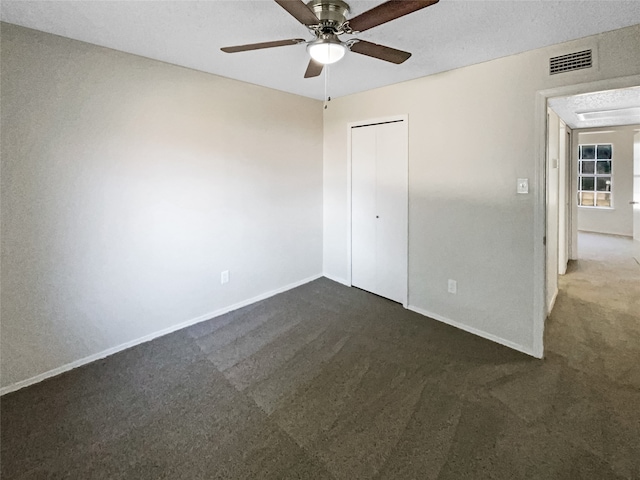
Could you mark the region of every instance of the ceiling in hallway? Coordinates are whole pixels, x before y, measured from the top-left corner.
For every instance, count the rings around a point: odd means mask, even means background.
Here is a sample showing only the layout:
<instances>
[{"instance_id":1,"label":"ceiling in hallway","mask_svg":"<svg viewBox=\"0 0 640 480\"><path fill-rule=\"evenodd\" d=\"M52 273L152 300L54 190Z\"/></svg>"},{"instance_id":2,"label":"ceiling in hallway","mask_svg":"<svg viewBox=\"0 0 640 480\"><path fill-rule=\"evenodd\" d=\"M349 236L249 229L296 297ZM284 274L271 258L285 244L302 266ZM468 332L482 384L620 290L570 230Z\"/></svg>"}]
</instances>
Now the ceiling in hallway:
<instances>
[{"instance_id":1,"label":"ceiling in hallway","mask_svg":"<svg viewBox=\"0 0 640 480\"><path fill-rule=\"evenodd\" d=\"M300 45L232 54L222 53L220 47L288 38L311 38L309 31L272 0L140 1L114 1L92 0L54 1L3 0L0 8L3 21L182 66L318 99L324 96L325 76L309 79L302 78L309 58L304 45ZM640 9L637 1L531 0L496 1L488 0L441 0L438 4L359 34L362 39L412 52L413 56L400 66L352 53L330 68L328 93L334 97L355 93L517 53L640 23ZM354 0L350 2L352 17L384 2L379 1Z\"/></svg>"},{"instance_id":2,"label":"ceiling in hallway","mask_svg":"<svg viewBox=\"0 0 640 480\"><path fill-rule=\"evenodd\" d=\"M590 128L640 124L640 87L604 91L564 97L549 98L548 104L570 128Z\"/></svg>"}]
</instances>

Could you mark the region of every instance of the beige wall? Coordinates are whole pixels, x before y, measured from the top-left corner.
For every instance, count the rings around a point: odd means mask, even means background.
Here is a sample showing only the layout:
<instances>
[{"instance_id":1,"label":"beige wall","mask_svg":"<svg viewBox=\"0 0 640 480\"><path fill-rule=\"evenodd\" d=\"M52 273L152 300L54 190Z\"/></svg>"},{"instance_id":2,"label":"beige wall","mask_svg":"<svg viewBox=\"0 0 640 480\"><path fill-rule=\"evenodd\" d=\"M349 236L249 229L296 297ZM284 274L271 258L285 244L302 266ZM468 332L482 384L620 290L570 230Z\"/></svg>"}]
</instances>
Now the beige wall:
<instances>
[{"instance_id":1,"label":"beige wall","mask_svg":"<svg viewBox=\"0 0 640 480\"><path fill-rule=\"evenodd\" d=\"M322 105L317 101L234 81L2 23L1 103L2 113L2 386L7 386L244 301L322 273ZM229 269L231 282L221 287L220 271Z\"/></svg>"},{"instance_id":2,"label":"beige wall","mask_svg":"<svg viewBox=\"0 0 640 480\"><path fill-rule=\"evenodd\" d=\"M584 207L578 207L578 230L629 236L633 236L633 206L629 203L633 198L633 161L634 129L637 130L638 126L627 126L606 128L577 130L577 144L602 143L611 143L613 147L612 182L613 186L613 209L603 209Z\"/></svg>"},{"instance_id":3,"label":"beige wall","mask_svg":"<svg viewBox=\"0 0 640 480\"><path fill-rule=\"evenodd\" d=\"M400 114L409 115L409 304L414 309L530 353L541 355L542 331L536 329L536 266L534 262L534 226L536 222L536 180L540 168L537 155L537 92L563 86L640 74L640 57L638 53L640 25L556 46L533 51L333 100L325 113L324 128L324 272L331 277L348 281L348 206L347 123ZM594 68L553 76L548 75L548 57L593 47L598 62ZM531 195L516 195L516 179L529 177ZM447 294L447 279L458 280L458 295Z\"/></svg>"}]
</instances>

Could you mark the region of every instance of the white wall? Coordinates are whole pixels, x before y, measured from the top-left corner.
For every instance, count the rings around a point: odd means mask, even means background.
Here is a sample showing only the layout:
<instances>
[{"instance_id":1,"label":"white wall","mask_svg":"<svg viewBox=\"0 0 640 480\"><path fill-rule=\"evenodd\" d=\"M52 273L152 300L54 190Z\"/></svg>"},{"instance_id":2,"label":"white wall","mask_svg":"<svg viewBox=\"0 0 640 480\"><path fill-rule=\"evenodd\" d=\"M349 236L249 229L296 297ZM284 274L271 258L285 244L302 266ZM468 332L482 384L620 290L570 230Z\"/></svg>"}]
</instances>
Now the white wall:
<instances>
[{"instance_id":1,"label":"white wall","mask_svg":"<svg viewBox=\"0 0 640 480\"><path fill-rule=\"evenodd\" d=\"M1 103L2 111L2 386L8 386L117 346L322 273L322 107L320 102L2 23ZM220 271L230 269L231 283L220 286Z\"/></svg>"},{"instance_id":2,"label":"white wall","mask_svg":"<svg viewBox=\"0 0 640 480\"><path fill-rule=\"evenodd\" d=\"M409 114L409 303L412 308L537 355L542 344L542 332L534 330L537 324L534 249L541 248L534 243L536 176L540 169L536 137L536 92L563 86L640 74L640 57L637 53L640 25L560 45L529 52L333 100L325 113L324 130L324 272L334 278L347 279L347 123L398 114ZM576 51L592 47L598 56L597 67L553 76L548 75L549 56ZM516 179L520 177L530 178L530 195L516 195ZM447 294L447 279L458 280L458 295Z\"/></svg>"},{"instance_id":3,"label":"white wall","mask_svg":"<svg viewBox=\"0 0 640 480\"><path fill-rule=\"evenodd\" d=\"M633 138L635 126L575 130L578 137L577 144L604 143L611 143L613 147L612 182L613 202L613 208L607 209L584 207L578 207L578 230L618 235L633 236L633 208L629 203L633 197ZM577 153L574 161L577 162Z\"/></svg>"}]
</instances>

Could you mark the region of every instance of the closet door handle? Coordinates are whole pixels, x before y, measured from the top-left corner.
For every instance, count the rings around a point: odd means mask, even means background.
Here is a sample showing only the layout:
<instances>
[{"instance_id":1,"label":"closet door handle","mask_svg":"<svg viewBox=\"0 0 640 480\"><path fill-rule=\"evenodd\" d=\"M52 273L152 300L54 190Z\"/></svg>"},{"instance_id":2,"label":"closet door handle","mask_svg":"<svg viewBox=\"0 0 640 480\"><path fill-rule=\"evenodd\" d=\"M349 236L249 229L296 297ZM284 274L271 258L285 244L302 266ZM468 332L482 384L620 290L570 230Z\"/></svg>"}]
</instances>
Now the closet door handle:
<instances>
[{"instance_id":1,"label":"closet door handle","mask_svg":"<svg viewBox=\"0 0 640 480\"><path fill-rule=\"evenodd\" d=\"M630 201L629 204L631 205L640 204L640 202L636 201Z\"/></svg>"}]
</instances>

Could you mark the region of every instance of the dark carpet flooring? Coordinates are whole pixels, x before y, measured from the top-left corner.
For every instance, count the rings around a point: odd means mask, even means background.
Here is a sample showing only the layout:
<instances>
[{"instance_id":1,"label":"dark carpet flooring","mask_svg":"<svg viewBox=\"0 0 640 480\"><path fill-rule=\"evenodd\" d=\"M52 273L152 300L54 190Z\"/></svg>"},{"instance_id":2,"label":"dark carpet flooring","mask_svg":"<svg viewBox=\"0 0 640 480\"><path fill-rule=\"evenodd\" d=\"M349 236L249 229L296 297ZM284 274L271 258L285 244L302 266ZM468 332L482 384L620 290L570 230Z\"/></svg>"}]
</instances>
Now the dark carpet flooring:
<instances>
[{"instance_id":1,"label":"dark carpet flooring","mask_svg":"<svg viewBox=\"0 0 640 480\"><path fill-rule=\"evenodd\" d=\"M598 354L598 341L620 341L620 335L609 338L587 333L587 341L572 335L571 322L582 325L579 332L591 332L581 313L593 321L601 314L614 323L614 317L563 287L556 311L550 320L547 357L543 362L413 313L379 297L323 279L2 397L1 410L1 479L370 479L640 479L640 385L637 329L628 331L627 345L603 345Z\"/></svg>"}]
</instances>

